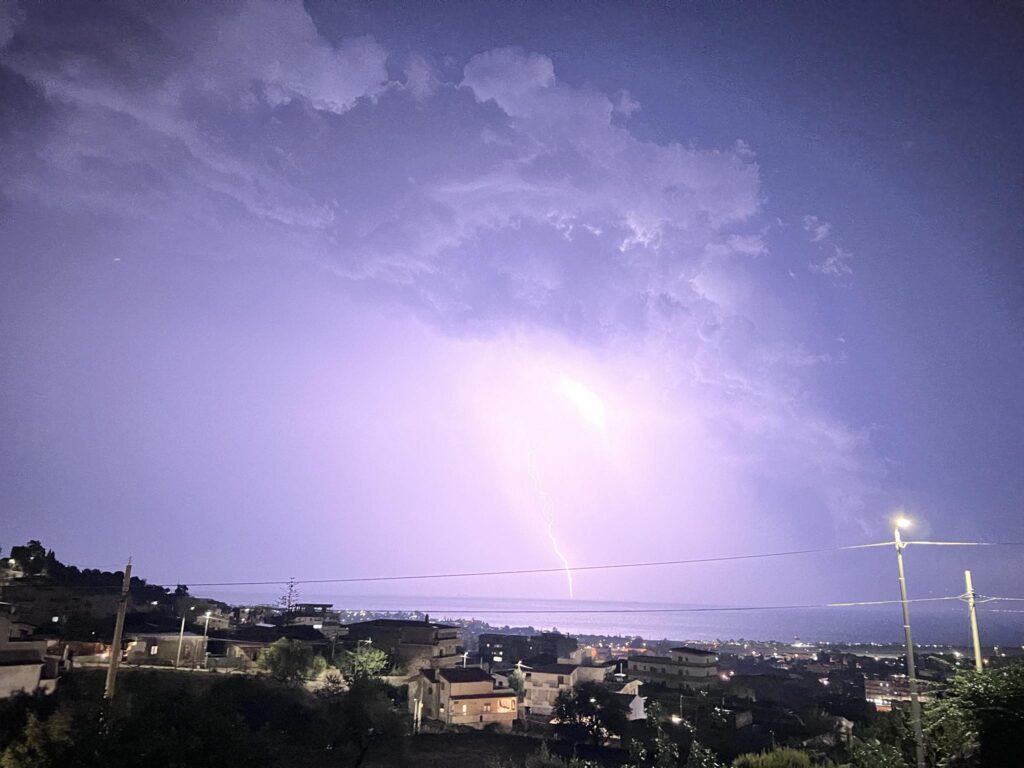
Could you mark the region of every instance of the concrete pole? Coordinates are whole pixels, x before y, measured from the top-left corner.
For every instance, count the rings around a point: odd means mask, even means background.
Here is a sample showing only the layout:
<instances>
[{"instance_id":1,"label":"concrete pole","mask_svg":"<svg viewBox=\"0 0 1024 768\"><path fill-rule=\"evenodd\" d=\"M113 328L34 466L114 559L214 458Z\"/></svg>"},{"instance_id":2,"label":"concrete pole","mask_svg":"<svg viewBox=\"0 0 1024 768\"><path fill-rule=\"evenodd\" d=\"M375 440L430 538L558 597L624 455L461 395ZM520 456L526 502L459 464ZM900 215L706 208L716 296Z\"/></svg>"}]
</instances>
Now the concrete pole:
<instances>
[{"instance_id":1,"label":"concrete pole","mask_svg":"<svg viewBox=\"0 0 1024 768\"><path fill-rule=\"evenodd\" d=\"M179 668L181 659L183 642L183 637L186 619L187 614L183 612L180 628L175 663L175 669Z\"/></svg>"},{"instance_id":2,"label":"concrete pole","mask_svg":"<svg viewBox=\"0 0 1024 768\"><path fill-rule=\"evenodd\" d=\"M206 611L205 618L203 640L203 668L207 668L208 651L207 653L208 641L208 632L209 622L211 615L211 611Z\"/></svg>"},{"instance_id":3,"label":"concrete pole","mask_svg":"<svg viewBox=\"0 0 1024 768\"><path fill-rule=\"evenodd\" d=\"M976 596L973 587L971 570L965 570L964 574L965 578L966 592L968 602L970 623L974 657L976 671L981 673L983 666L976 609Z\"/></svg>"},{"instance_id":4,"label":"concrete pole","mask_svg":"<svg viewBox=\"0 0 1024 768\"><path fill-rule=\"evenodd\" d=\"M917 686L916 672L907 593L902 551L906 545L902 541L900 534L899 527L895 527L894 534L898 565L898 571L906 649L906 662L908 677L908 684L911 700L911 719L915 740L916 762L917 768L925 768L924 744L921 717L921 709Z\"/></svg>"},{"instance_id":5,"label":"concrete pole","mask_svg":"<svg viewBox=\"0 0 1024 768\"><path fill-rule=\"evenodd\" d=\"M104 698L109 701L115 696L116 678L121 656L121 648L125 618L129 595L131 575L131 559L125 567L121 596L116 617L113 637L104 691Z\"/></svg>"}]
</instances>

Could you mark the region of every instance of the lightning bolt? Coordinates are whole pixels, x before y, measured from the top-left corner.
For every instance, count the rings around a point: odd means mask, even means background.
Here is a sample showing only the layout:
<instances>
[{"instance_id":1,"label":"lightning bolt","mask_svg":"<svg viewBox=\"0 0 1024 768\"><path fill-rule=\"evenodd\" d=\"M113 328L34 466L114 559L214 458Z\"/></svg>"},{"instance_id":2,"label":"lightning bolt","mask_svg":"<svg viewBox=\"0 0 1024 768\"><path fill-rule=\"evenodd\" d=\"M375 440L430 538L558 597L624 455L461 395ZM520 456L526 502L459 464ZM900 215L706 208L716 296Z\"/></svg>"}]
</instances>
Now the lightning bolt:
<instances>
[{"instance_id":1,"label":"lightning bolt","mask_svg":"<svg viewBox=\"0 0 1024 768\"><path fill-rule=\"evenodd\" d=\"M534 490L537 496L540 508L546 523L546 533L555 554L562 562L567 579L569 598L574 599L573 580L572 571L568 560L559 547L554 531L554 518L550 505L548 495L544 487L533 450L528 452L528 468Z\"/></svg>"}]
</instances>

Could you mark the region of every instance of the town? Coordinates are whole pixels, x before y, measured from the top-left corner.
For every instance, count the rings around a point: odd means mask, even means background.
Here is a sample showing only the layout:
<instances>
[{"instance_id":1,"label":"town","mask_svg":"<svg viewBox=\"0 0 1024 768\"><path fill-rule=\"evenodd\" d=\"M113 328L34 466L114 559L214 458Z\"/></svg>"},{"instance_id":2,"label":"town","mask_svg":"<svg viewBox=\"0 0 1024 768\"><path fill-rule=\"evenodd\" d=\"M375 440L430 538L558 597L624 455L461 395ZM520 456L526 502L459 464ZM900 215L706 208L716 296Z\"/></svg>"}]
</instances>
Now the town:
<instances>
[{"instance_id":1,"label":"town","mask_svg":"<svg viewBox=\"0 0 1024 768\"><path fill-rule=\"evenodd\" d=\"M98 679L108 674L104 696L115 701L115 681L141 695L132 679L158 678L161 691L178 685L183 691L225 680L249 679L272 707L281 689L314 701L342 700L370 689L379 697L363 717L388 740L361 744L353 764L393 764L395 744L408 742L410 765L483 765L481 754L520 755L541 764L668 766L685 766L902 765L910 690L901 647L847 647L832 643L726 640L701 644L636 637L572 636L554 631L492 627L476 622L423 615L368 615L363 611L338 611L331 604L301 602L292 582L275 605L232 605L191 593L186 585L159 588L133 575L122 596L124 573L83 570L62 563L37 540L13 548L0 561L0 693L11 716L29 717L35 705L88 691L99 700ZM972 666L967 648L919 647L915 656L923 704L946 707L951 686ZM985 674L1012 674L1017 698L1024 695L1022 648L985 648ZM17 765L18 730L5 732L4 766ZM346 751L325 740L317 746L341 756ZM432 763L429 755L439 750L448 762Z\"/></svg>"}]
</instances>

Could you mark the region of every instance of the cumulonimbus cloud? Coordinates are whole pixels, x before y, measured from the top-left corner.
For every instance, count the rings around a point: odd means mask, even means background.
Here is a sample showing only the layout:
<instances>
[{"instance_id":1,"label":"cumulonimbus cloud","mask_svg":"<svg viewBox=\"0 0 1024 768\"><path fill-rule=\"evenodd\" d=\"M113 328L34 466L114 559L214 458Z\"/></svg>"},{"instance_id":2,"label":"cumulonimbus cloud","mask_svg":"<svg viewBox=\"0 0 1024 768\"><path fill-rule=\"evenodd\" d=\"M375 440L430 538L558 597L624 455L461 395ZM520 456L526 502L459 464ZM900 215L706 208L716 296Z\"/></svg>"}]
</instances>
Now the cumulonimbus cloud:
<instances>
[{"instance_id":1,"label":"cumulonimbus cloud","mask_svg":"<svg viewBox=\"0 0 1024 768\"><path fill-rule=\"evenodd\" d=\"M640 140L628 126L639 105L627 96L564 83L544 54L502 47L468 59L459 79L447 79L416 56L401 77L388 74L388 53L371 37L324 39L301 4L254 0L239 6L152 8L110 5L79 7L64 17L40 5L6 10L0 22L2 76L21 87L19 101L1 106L0 125L34 126L37 136L31 147L5 148L25 153L1 182L4 195L121 219L129 226L172 225L190 245L232 249L240 259L253 250L315 260L345 281L402 301L451 334L490 334L530 326L596 346L626 342L644 349L728 429L745 451L787 453L794 470L813 466L851 493L837 494L849 508L864 484L864 435L822 415L804 394L800 371L828 359L744 311L741 289L750 260L771 258L764 236L764 201L756 158L745 143L713 148ZM131 33L119 44L89 38L104 24L76 25L77 12ZM839 251L818 269L840 277L850 273ZM829 226L814 220L811 238L826 242Z\"/></svg>"}]
</instances>

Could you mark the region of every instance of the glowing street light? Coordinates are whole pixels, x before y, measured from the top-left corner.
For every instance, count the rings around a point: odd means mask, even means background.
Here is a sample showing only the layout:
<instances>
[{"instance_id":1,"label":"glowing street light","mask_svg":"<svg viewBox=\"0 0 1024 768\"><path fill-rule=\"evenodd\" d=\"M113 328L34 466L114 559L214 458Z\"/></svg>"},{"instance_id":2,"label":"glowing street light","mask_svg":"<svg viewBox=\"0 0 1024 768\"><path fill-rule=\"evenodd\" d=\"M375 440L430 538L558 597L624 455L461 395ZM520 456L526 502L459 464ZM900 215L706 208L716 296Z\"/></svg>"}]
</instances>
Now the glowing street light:
<instances>
[{"instance_id":1,"label":"glowing street light","mask_svg":"<svg viewBox=\"0 0 1024 768\"><path fill-rule=\"evenodd\" d=\"M905 574L902 552L906 545L902 540L900 530L912 526L911 520L901 516L894 521L894 542L897 556L898 572L906 649L906 660L908 684L911 701L911 718L915 738L916 760L917 768L925 768L924 745L921 718L921 711L917 683Z\"/></svg>"}]
</instances>

